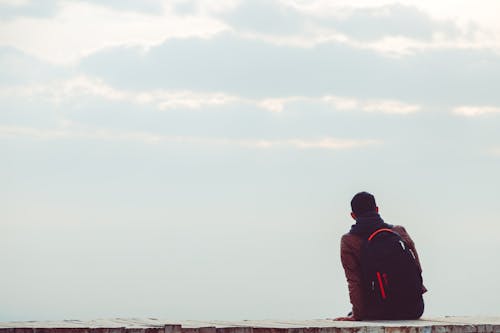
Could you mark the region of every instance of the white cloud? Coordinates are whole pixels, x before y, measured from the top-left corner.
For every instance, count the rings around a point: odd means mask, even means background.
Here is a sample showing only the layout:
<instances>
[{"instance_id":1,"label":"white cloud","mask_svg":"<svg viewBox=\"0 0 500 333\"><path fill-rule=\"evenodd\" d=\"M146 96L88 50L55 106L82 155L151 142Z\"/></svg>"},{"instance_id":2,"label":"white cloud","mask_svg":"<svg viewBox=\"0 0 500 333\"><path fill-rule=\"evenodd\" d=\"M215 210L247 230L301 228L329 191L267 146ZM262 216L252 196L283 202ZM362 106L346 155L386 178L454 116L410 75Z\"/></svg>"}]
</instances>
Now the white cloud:
<instances>
[{"instance_id":1,"label":"white cloud","mask_svg":"<svg viewBox=\"0 0 500 333\"><path fill-rule=\"evenodd\" d=\"M71 64L83 57L104 48L127 45L147 48L158 45L168 38L198 37L203 38L209 37L228 28L218 20L205 16L177 16L166 5L164 13L152 15L128 11L118 11L84 2L65 1L60 4L60 11L53 17L48 18L38 17L21 17L6 21L0 21L0 46L7 46L15 48L51 63L60 64Z\"/></svg>"},{"instance_id":2,"label":"white cloud","mask_svg":"<svg viewBox=\"0 0 500 333\"><path fill-rule=\"evenodd\" d=\"M239 0L224 0L210 1L202 0L200 1L194 1L197 8L200 12L208 14L218 14L227 12L233 9L239 5L241 1ZM177 0L177 2L182 3L182 0Z\"/></svg>"},{"instance_id":3,"label":"white cloud","mask_svg":"<svg viewBox=\"0 0 500 333\"><path fill-rule=\"evenodd\" d=\"M317 149L340 150L359 148L381 144L381 141L375 140L350 140L331 138L324 138L320 139L297 139L275 140L245 140L238 143L244 146L256 148L261 148L265 149L270 148L285 148L308 149Z\"/></svg>"},{"instance_id":4,"label":"white cloud","mask_svg":"<svg viewBox=\"0 0 500 333\"><path fill-rule=\"evenodd\" d=\"M19 17L0 22L0 46L12 47L50 63L66 65L78 62L81 58L106 48L121 46L137 46L146 49L156 46L168 39L189 37L208 38L224 31L233 31L241 38L257 39L277 45L286 45L296 47L311 47L326 43L339 43L360 49L368 49L388 56L402 56L425 50L451 48L493 49L500 51L500 23L495 14L500 11L500 3L488 0L482 7L465 1L446 6L435 2L399 1L400 4L415 6L437 20L453 22L462 33L452 38L442 36L437 33L429 40L423 40L401 36L385 36L369 42L356 39L349 35L314 23L311 18L323 18L333 17L347 20L357 10L370 8L374 10L372 15L384 15L383 6L395 5L394 1L338 1L334 2L321 0L313 1L277 1L283 5L296 11L307 22L298 33L286 35L275 35L267 33L252 33L235 31L220 19L219 14L235 8L239 2L230 0L211 2L200 1L192 3L196 10L186 15L176 13L174 7L184 1L177 0L164 5L164 11L160 13L148 14L141 12L114 10L110 7L79 1L61 1L56 14L50 17ZM13 6L23 6L25 1L1 0L6 4Z\"/></svg>"},{"instance_id":5,"label":"white cloud","mask_svg":"<svg viewBox=\"0 0 500 333\"><path fill-rule=\"evenodd\" d=\"M499 156L500 158L500 147L494 147L488 150L488 152L489 154L495 156Z\"/></svg>"},{"instance_id":6,"label":"white cloud","mask_svg":"<svg viewBox=\"0 0 500 333\"><path fill-rule=\"evenodd\" d=\"M224 31L234 30L221 20L218 14L235 8L239 2L229 0L213 2L198 1L193 3L197 10L187 15L181 15L175 12L175 5L183 2L178 0L164 5L164 11L160 13L148 14L141 12L117 10L96 4L78 1L62 1L59 5L59 10L53 17L19 17L0 22L0 46L12 47L50 63L67 65L77 62L83 57L106 48L120 46L137 46L147 49L158 45L170 38L184 38L189 37L208 38ZM500 11L500 2L488 1L483 6L471 5L466 1L446 6L433 2L402 1L398 3L417 7L437 20L446 20L455 24L463 34L452 37L448 36L444 37L436 33L431 40L423 40L401 36L384 36L379 39L368 42L359 40L339 31L310 22L311 17L322 18L334 17L348 20L355 10L370 8L374 10L372 15L384 15L383 6L395 5L393 1L297 1L277 1L283 5L290 7L302 16L306 22L299 33L284 35L275 35L267 33L254 33L233 31L241 38L259 39L268 43L298 47L311 47L326 43L339 43L360 49L367 49L386 55L401 56L431 49L456 48L489 49L500 50L500 23L495 14ZM0 0L9 5L23 6L25 1Z\"/></svg>"},{"instance_id":7,"label":"white cloud","mask_svg":"<svg viewBox=\"0 0 500 333\"><path fill-rule=\"evenodd\" d=\"M261 100L256 102L257 106L268 110L274 112L281 112L285 109L286 105L291 103L298 102L320 103L324 103L332 107L337 110L351 110L355 109L360 105L360 101L353 98L350 98L332 95L327 95L320 97L313 97L297 96L282 98L269 98Z\"/></svg>"},{"instance_id":8,"label":"white cloud","mask_svg":"<svg viewBox=\"0 0 500 333\"><path fill-rule=\"evenodd\" d=\"M364 103L361 110L368 112L377 112L391 114L408 114L417 112L421 109L419 105L409 104L403 103L399 101L389 100L383 100L379 101L373 101Z\"/></svg>"},{"instance_id":9,"label":"white cloud","mask_svg":"<svg viewBox=\"0 0 500 333\"><path fill-rule=\"evenodd\" d=\"M452 112L455 114L468 117L472 117L481 116L489 114L493 114L500 113L500 107L486 106L461 106L453 109Z\"/></svg>"},{"instance_id":10,"label":"white cloud","mask_svg":"<svg viewBox=\"0 0 500 333\"><path fill-rule=\"evenodd\" d=\"M409 114L421 111L421 106L414 104L410 104L395 100L382 100L366 101L354 98L332 95L327 95L315 98L313 97L298 96L283 98L275 98L265 99L261 101L257 101L257 105L274 112L282 112L285 108L286 104L295 102L324 103L333 106L334 109L342 111L345 110L361 110L367 112L374 112L390 114Z\"/></svg>"},{"instance_id":11,"label":"white cloud","mask_svg":"<svg viewBox=\"0 0 500 333\"><path fill-rule=\"evenodd\" d=\"M258 99L251 99L219 92L197 92L185 90L158 90L142 91L120 90L109 85L99 79L81 75L70 79L38 84L0 87L0 97L29 98L41 98L56 104L73 101L81 97L96 97L111 101L133 103L139 105L151 105L160 110L179 109L196 109L233 104L249 104L273 112L283 112L288 104L299 102L316 103L323 103L332 107L336 110L360 110L368 112L376 112L394 114L407 114L417 112L421 110L420 106L393 100L386 100L364 101L356 98L331 95L326 95L318 97L294 96Z\"/></svg>"},{"instance_id":12,"label":"white cloud","mask_svg":"<svg viewBox=\"0 0 500 333\"><path fill-rule=\"evenodd\" d=\"M126 141L141 142L147 144L174 143L202 145L225 145L259 149L283 148L341 150L360 148L382 144L382 142L377 140L364 140L340 139L328 137L320 139L289 139L279 140L245 139L217 138L182 136L170 136L154 133L135 131L119 131L107 129L94 129L80 128L70 123L65 123L60 128L50 129L42 129L30 127L8 126L0 126L0 137L26 137L41 140L76 139L92 140L115 141Z\"/></svg>"},{"instance_id":13,"label":"white cloud","mask_svg":"<svg viewBox=\"0 0 500 333\"><path fill-rule=\"evenodd\" d=\"M295 102L299 101L310 100L312 99L304 97L296 96L292 96L294 97L278 98L269 98L261 100L259 100L255 102L257 106L270 111L273 112L282 112L284 109L286 104Z\"/></svg>"},{"instance_id":14,"label":"white cloud","mask_svg":"<svg viewBox=\"0 0 500 333\"><path fill-rule=\"evenodd\" d=\"M156 93L154 92L150 94L152 98L158 100L158 108L162 110L168 109L181 108L199 109L205 106L211 106L224 105L241 101L238 97L233 96L222 93L211 93L201 94L188 91L172 92L165 92L159 91Z\"/></svg>"},{"instance_id":15,"label":"white cloud","mask_svg":"<svg viewBox=\"0 0 500 333\"><path fill-rule=\"evenodd\" d=\"M254 34L253 37L276 44L300 47L310 47L331 42L344 44L354 48L371 50L378 53L389 56L404 56L427 50L442 49L488 49L500 51L500 21L496 15L500 10L500 2L491 0L483 1L479 7L475 1L427 1L405 0L396 1L384 0L366 1L368 0L339 1L317 0L308 1L302 0L283 0L279 1L283 6L291 8L299 13L307 23L300 34L285 36L277 36L260 34ZM433 32L431 39L423 39L415 38L401 34L387 33L379 38L369 41L361 40L340 31L314 23L314 19L328 20L328 18L347 21L359 11L368 11L374 17L382 17L388 14L387 9L399 5L411 6L426 15L437 23L451 24L456 30L453 36L443 34L438 29Z\"/></svg>"},{"instance_id":16,"label":"white cloud","mask_svg":"<svg viewBox=\"0 0 500 333\"><path fill-rule=\"evenodd\" d=\"M465 49L480 50L495 50L500 53L500 30L498 37L482 32L477 32L470 36L456 36L453 38L446 37L438 33L434 34L430 40L425 40L403 36L392 36L388 35L371 41L359 40L331 28L327 29L318 27L313 27L299 34L291 35L276 35L259 33L237 32L238 37L264 41L264 42L280 46L287 46L303 48L310 48L330 43L336 43L345 45L355 49L365 50L369 50L384 56L393 57L401 57L416 54L414 53L436 50L461 50Z\"/></svg>"},{"instance_id":17,"label":"white cloud","mask_svg":"<svg viewBox=\"0 0 500 333\"><path fill-rule=\"evenodd\" d=\"M500 34L499 39L481 38L472 38L460 37L453 39L444 38L438 34L433 36L432 40L426 41L399 36L389 36L370 42L362 42L350 40L346 43L349 45L357 48L371 50L384 55L397 57L401 56L410 55L418 52L430 50L449 49L477 49L475 50L488 49L500 51Z\"/></svg>"},{"instance_id":18,"label":"white cloud","mask_svg":"<svg viewBox=\"0 0 500 333\"><path fill-rule=\"evenodd\" d=\"M163 90L141 91L134 91L120 90L106 84L101 80L92 78L85 76L78 76L68 80L56 81L44 84L40 84L0 88L0 96L21 98L28 97L40 97L57 104L75 99L79 97L93 96L112 101L126 102L138 104L151 104L161 110L180 108L197 109L210 106L223 105L243 100L240 98L222 93L197 93L190 91L169 91Z\"/></svg>"},{"instance_id":19,"label":"white cloud","mask_svg":"<svg viewBox=\"0 0 500 333\"><path fill-rule=\"evenodd\" d=\"M4 86L0 88L0 96L4 97L25 98L31 98L35 97L44 99L56 104L80 96L97 96L105 99L114 101L125 100L128 98L128 94L105 84L101 81L96 79L91 79L84 76L80 76L65 80L48 82L43 84L36 84L13 86Z\"/></svg>"},{"instance_id":20,"label":"white cloud","mask_svg":"<svg viewBox=\"0 0 500 333\"><path fill-rule=\"evenodd\" d=\"M320 17L329 17L348 18L355 10L371 8L380 8L397 4L411 6L423 11L436 20L450 20L462 26L466 26L472 23L491 31L499 31L500 25L497 14L500 10L500 3L495 0L482 0L479 5L478 2L473 0L442 0L440 1L430 0L338 0L334 1L326 0L282 0L281 3L292 7L305 14ZM380 16L384 14L384 11L379 11Z\"/></svg>"},{"instance_id":21,"label":"white cloud","mask_svg":"<svg viewBox=\"0 0 500 333\"><path fill-rule=\"evenodd\" d=\"M452 20L463 26L474 24L484 28L486 30L499 32L500 24L497 14L500 10L500 3L495 0L483 0L479 3L473 0L460 0L462 1L446 0L437 1L429 0L401 0L402 3L414 6L427 12L432 17L436 19L447 20Z\"/></svg>"},{"instance_id":22,"label":"white cloud","mask_svg":"<svg viewBox=\"0 0 500 333\"><path fill-rule=\"evenodd\" d=\"M57 129L42 129L30 127L8 126L0 126L0 137L26 137L44 140L67 139L90 139L101 140L124 141L137 141L150 144L160 142L165 137L144 132L123 132L108 130L94 130L71 128L71 124L67 123ZM179 139L176 137L171 138L172 141Z\"/></svg>"},{"instance_id":23,"label":"white cloud","mask_svg":"<svg viewBox=\"0 0 500 333\"><path fill-rule=\"evenodd\" d=\"M330 95L329 95L322 97L322 101L333 106L335 109L342 110L350 110L355 109L359 106L360 102L357 100L353 98L348 98Z\"/></svg>"},{"instance_id":24,"label":"white cloud","mask_svg":"<svg viewBox=\"0 0 500 333\"><path fill-rule=\"evenodd\" d=\"M24 6L30 3L30 0L0 0L0 5L4 5L8 6L19 7Z\"/></svg>"},{"instance_id":25,"label":"white cloud","mask_svg":"<svg viewBox=\"0 0 500 333\"><path fill-rule=\"evenodd\" d=\"M418 51L422 51L428 49L438 49L446 46L446 43L422 41L411 38L399 36L387 36L375 41L369 42L348 41L348 44L361 49L366 49L375 51L379 53L391 56L401 56L413 54ZM449 47L453 45L456 47L456 43L447 43Z\"/></svg>"},{"instance_id":26,"label":"white cloud","mask_svg":"<svg viewBox=\"0 0 500 333\"><path fill-rule=\"evenodd\" d=\"M287 144L292 145L298 148L306 149L311 148L336 149L348 149L360 147L364 146L368 146L380 144L382 142L375 140L344 140L329 138L326 138L318 140L291 140L287 141Z\"/></svg>"},{"instance_id":27,"label":"white cloud","mask_svg":"<svg viewBox=\"0 0 500 333\"><path fill-rule=\"evenodd\" d=\"M262 108L266 109L273 112L282 112L286 101L283 99L263 99L258 105Z\"/></svg>"},{"instance_id":28,"label":"white cloud","mask_svg":"<svg viewBox=\"0 0 500 333\"><path fill-rule=\"evenodd\" d=\"M279 45L286 45L298 47L311 47L327 43L341 43L357 49L365 49L389 56L404 56L427 50L444 49L483 49L500 51L500 21L497 14L500 10L500 2L493 0L485 0L479 5L473 0L454 1L414 0L340 0L336 1L322 0L277 0L284 7L293 10L303 19L302 29L299 33L287 35L278 35L258 33L239 33L242 38L253 38ZM399 6L407 6L414 9L424 17L428 18L432 35L430 39L422 39L405 35L404 32L396 33L389 31L384 31L384 26L380 27L381 36L368 42L364 40L360 40L348 33L336 30L327 24L321 23L330 18L347 22L359 12L363 12L369 16L383 18L390 13L390 9ZM453 35L447 34L442 31L442 27L453 27ZM410 22L408 24L418 24L418 22ZM355 22L354 24L363 24L363 22Z\"/></svg>"}]
</instances>

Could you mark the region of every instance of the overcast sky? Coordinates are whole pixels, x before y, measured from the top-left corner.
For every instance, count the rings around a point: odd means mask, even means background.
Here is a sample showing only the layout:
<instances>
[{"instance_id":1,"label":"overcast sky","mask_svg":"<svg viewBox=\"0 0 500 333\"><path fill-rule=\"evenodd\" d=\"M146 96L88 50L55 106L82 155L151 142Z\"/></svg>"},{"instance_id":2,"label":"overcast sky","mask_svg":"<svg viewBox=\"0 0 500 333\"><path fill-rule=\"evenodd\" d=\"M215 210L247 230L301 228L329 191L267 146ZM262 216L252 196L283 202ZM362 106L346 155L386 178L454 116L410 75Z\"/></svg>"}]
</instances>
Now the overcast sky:
<instances>
[{"instance_id":1,"label":"overcast sky","mask_svg":"<svg viewBox=\"0 0 500 333\"><path fill-rule=\"evenodd\" d=\"M339 239L351 226L349 201L357 191L374 192L385 222L404 225L414 239L421 257L427 289L425 316L452 315L499 315L500 188L500 3L496 1L455 1L283 0L61 1L0 0L0 268L0 320L86 319L108 317L153 317L173 319L301 319L343 316L351 309L339 256Z\"/></svg>"}]
</instances>

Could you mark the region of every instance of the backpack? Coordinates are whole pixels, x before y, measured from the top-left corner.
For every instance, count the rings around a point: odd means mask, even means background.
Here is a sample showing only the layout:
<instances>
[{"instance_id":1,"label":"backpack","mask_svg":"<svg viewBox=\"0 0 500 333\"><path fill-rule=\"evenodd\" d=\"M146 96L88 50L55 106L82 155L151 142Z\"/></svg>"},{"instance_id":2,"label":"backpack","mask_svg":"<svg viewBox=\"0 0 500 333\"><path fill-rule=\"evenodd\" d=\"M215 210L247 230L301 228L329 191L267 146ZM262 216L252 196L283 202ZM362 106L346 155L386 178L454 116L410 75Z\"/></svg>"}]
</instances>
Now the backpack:
<instances>
[{"instance_id":1,"label":"backpack","mask_svg":"<svg viewBox=\"0 0 500 333\"><path fill-rule=\"evenodd\" d=\"M372 319L410 319L420 317L419 304L423 304L422 293L422 279L420 270L417 264L415 256L408 245L399 234L390 229L383 228L375 231L364 242L361 255L361 266L363 277L364 293L367 304L368 317Z\"/></svg>"}]
</instances>

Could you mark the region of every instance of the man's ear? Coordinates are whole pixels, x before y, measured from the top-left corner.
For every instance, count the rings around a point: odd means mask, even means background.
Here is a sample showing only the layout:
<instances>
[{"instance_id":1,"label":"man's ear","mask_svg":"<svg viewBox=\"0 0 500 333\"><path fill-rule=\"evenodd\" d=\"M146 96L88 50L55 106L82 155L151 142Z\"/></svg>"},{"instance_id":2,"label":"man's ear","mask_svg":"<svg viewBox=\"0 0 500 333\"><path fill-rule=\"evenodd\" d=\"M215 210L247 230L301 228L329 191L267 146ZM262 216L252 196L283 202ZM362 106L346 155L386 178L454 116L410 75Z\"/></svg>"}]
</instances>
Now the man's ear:
<instances>
[{"instance_id":1,"label":"man's ear","mask_svg":"<svg viewBox=\"0 0 500 333\"><path fill-rule=\"evenodd\" d=\"M353 212L351 212L351 217L354 219L356 219L356 214Z\"/></svg>"},{"instance_id":2,"label":"man's ear","mask_svg":"<svg viewBox=\"0 0 500 333\"><path fill-rule=\"evenodd\" d=\"M378 214L379 210L379 207L377 205L376 207L376 211Z\"/></svg>"}]
</instances>

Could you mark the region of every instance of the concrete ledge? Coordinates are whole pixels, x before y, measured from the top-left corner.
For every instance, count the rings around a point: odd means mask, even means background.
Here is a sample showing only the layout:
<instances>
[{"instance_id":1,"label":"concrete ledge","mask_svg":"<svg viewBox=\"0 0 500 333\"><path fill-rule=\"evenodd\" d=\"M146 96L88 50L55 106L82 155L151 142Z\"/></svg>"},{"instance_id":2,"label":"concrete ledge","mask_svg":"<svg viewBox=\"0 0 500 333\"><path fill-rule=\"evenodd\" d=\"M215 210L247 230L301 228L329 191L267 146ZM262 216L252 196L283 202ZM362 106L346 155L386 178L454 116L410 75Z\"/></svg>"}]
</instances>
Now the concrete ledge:
<instances>
[{"instance_id":1,"label":"concrete ledge","mask_svg":"<svg viewBox=\"0 0 500 333\"><path fill-rule=\"evenodd\" d=\"M352 322L339 322L327 319L307 320L296 321L292 320L261 320L225 321L173 321L150 318L142 319L107 319L84 321L77 320L49 321L0 322L0 333L443 333L447 332L456 333L500 333L500 317L443 317L439 318L426 318L410 321L374 321Z\"/></svg>"}]
</instances>

